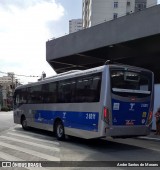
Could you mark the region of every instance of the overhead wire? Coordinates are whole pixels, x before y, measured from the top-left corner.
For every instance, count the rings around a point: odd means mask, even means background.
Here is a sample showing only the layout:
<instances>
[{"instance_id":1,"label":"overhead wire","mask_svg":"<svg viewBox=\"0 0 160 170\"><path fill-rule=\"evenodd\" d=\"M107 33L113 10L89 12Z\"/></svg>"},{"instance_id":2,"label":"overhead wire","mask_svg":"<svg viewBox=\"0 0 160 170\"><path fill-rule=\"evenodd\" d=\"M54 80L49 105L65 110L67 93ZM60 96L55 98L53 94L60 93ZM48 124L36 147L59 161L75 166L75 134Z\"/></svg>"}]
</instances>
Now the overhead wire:
<instances>
[{"instance_id":1,"label":"overhead wire","mask_svg":"<svg viewBox=\"0 0 160 170\"><path fill-rule=\"evenodd\" d=\"M40 77L42 76L29 75L21 75L13 73L15 76L30 77ZM9 73L1 71L0 72L1 73L6 74L10 73L9 74L13 74L12 73L8 72Z\"/></svg>"}]
</instances>

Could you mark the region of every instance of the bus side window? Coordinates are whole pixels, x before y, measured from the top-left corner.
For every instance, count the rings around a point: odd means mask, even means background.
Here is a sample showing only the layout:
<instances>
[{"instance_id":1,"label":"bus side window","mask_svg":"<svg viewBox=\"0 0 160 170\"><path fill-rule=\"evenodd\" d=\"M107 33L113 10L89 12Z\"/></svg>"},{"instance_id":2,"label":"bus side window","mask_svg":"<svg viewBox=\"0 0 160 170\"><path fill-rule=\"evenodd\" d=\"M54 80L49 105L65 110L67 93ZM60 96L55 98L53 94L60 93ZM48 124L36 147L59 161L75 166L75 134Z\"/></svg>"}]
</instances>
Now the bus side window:
<instances>
[{"instance_id":1,"label":"bus side window","mask_svg":"<svg viewBox=\"0 0 160 170\"><path fill-rule=\"evenodd\" d=\"M74 103L75 101L75 87L76 83L75 79L69 79L71 80L64 81L60 81L58 84L58 102L67 103Z\"/></svg>"},{"instance_id":2,"label":"bus side window","mask_svg":"<svg viewBox=\"0 0 160 170\"><path fill-rule=\"evenodd\" d=\"M82 79L78 79L76 89L76 102L85 102L85 93L84 92L86 87L85 86L84 80Z\"/></svg>"},{"instance_id":3,"label":"bus side window","mask_svg":"<svg viewBox=\"0 0 160 170\"><path fill-rule=\"evenodd\" d=\"M17 90L15 93L14 101L14 105L20 106L18 105L22 104L26 104L27 102L27 89L23 89L21 90Z\"/></svg>"},{"instance_id":4,"label":"bus side window","mask_svg":"<svg viewBox=\"0 0 160 170\"><path fill-rule=\"evenodd\" d=\"M50 103L57 103L57 82L52 82L54 83L49 83L49 97Z\"/></svg>"},{"instance_id":5,"label":"bus side window","mask_svg":"<svg viewBox=\"0 0 160 170\"><path fill-rule=\"evenodd\" d=\"M79 78L77 82L76 91L76 102L99 102L100 97L101 81L101 75L94 75L90 77Z\"/></svg>"},{"instance_id":6,"label":"bus side window","mask_svg":"<svg viewBox=\"0 0 160 170\"><path fill-rule=\"evenodd\" d=\"M42 87L42 97L43 103L57 103L57 82L50 82L52 83L43 84Z\"/></svg>"},{"instance_id":7,"label":"bus side window","mask_svg":"<svg viewBox=\"0 0 160 170\"><path fill-rule=\"evenodd\" d=\"M93 99L94 102L99 102L100 98L101 84L101 76L96 76L93 80L93 89L95 89L95 91Z\"/></svg>"},{"instance_id":8,"label":"bus side window","mask_svg":"<svg viewBox=\"0 0 160 170\"><path fill-rule=\"evenodd\" d=\"M62 81L58 83L58 103L65 103L65 98L64 89L65 83L66 82Z\"/></svg>"},{"instance_id":9,"label":"bus side window","mask_svg":"<svg viewBox=\"0 0 160 170\"><path fill-rule=\"evenodd\" d=\"M36 85L38 86L30 87L28 90L30 95L29 95L28 99L28 103L33 103L31 104L38 103L42 103L42 91L41 93L42 89L42 85Z\"/></svg>"},{"instance_id":10,"label":"bus side window","mask_svg":"<svg viewBox=\"0 0 160 170\"><path fill-rule=\"evenodd\" d=\"M16 94L15 99L15 105L19 105L20 102L20 98L19 94Z\"/></svg>"}]
</instances>

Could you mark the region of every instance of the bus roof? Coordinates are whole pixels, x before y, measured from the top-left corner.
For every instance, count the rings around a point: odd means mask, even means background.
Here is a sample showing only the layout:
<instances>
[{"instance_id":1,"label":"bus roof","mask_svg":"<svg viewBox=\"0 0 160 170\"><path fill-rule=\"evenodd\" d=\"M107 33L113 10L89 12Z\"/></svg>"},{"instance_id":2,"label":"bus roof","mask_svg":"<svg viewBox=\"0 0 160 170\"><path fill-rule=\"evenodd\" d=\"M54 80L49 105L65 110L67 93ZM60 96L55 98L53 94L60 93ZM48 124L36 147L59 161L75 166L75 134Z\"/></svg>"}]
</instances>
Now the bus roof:
<instances>
[{"instance_id":1,"label":"bus roof","mask_svg":"<svg viewBox=\"0 0 160 170\"><path fill-rule=\"evenodd\" d=\"M15 89L17 90L18 89L30 87L37 85L48 83L54 81L64 80L69 78L78 77L88 74L88 75L91 74L101 72L103 72L104 68L108 67L119 68L121 67L124 68L131 70L135 70L136 68L136 71L145 71L150 72L152 71L142 68L128 65L120 64L105 64L105 65L89 69L83 70L73 70L66 72L62 73L49 77L45 78L42 80L37 82L31 83L24 85L19 86Z\"/></svg>"},{"instance_id":2,"label":"bus roof","mask_svg":"<svg viewBox=\"0 0 160 170\"><path fill-rule=\"evenodd\" d=\"M75 77L79 77L87 74L91 74L95 73L102 72L106 66L104 65L102 66L93 68L85 70L73 70L66 72L62 73L49 77L43 79L43 80L36 82L23 85L17 87L16 89L18 89L30 87L36 85L38 85L48 83L53 81L57 81L66 79Z\"/></svg>"}]
</instances>

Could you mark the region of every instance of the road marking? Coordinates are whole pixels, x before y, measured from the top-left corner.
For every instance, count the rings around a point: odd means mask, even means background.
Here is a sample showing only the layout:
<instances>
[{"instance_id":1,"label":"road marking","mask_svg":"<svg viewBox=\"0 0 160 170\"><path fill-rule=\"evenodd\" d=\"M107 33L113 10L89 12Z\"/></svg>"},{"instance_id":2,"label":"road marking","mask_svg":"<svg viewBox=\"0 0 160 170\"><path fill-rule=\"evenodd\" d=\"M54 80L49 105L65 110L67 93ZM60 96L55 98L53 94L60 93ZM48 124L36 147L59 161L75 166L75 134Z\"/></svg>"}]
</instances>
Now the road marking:
<instances>
[{"instance_id":1,"label":"road marking","mask_svg":"<svg viewBox=\"0 0 160 170\"><path fill-rule=\"evenodd\" d=\"M53 156L42 153L35 151L34 151L30 149L28 149L21 147L10 144L8 144L4 142L0 141L0 145L5 147L19 151L32 155L46 160L53 161L60 161L60 158Z\"/></svg>"},{"instance_id":2,"label":"road marking","mask_svg":"<svg viewBox=\"0 0 160 170\"><path fill-rule=\"evenodd\" d=\"M12 132L20 133L21 135L21 133L29 135L32 135L33 138L33 136L38 138L41 137L44 139L54 140L53 139L53 137L48 136L34 133L32 132L23 131L15 130L13 128ZM57 143L58 143L58 142L57 141Z\"/></svg>"},{"instance_id":3,"label":"road marking","mask_svg":"<svg viewBox=\"0 0 160 170\"><path fill-rule=\"evenodd\" d=\"M8 154L0 151L0 157L3 159L7 160L8 162L8 160L11 161L25 161L21 159Z\"/></svg>"},{"instance_id":4,"label":"road marking","mask_svg":"<svg viewBox=\"0 0 160 170\"><path fill-rule=\"evenodd\" d=\"M1 158L7 161L8 162L13 161L21 161L25 163L25 162L26 161L21 159L8 154L0 151L0 158ZM25 169L34 170L36 169L39 170L37 169L46 170L46 168L35 168L37 167L33 168L29 167L25 167ZM1 161L4 162L6 161ZM9 160L10 161L8 161L8 160Z\"/></svg>"},{"instance_id":5,"label":"road marking","mask_svg":"<svg viewBox=\"0 0 160 170\"><path fill-rule=\"evenodd\" d=\"M13 114L13 112L0 112L0 115L3 115L1 114L6 115Z\"/></svg>"},{"instance_id":6,"label":"road marking","mask_svg":"<svg viewBox=\"0 0 160 170\"><path fill-rule=\"evenodd\" d=\"M146 137L138 137L141 139L153 140L160 141L160 139L158 138Z\"/></svg>"},{"instance_id":7,"label":"road marking","mask_svg":"<svg viewBox=\"0 0 160 170\"><path fill-rule=\"evenodd\" d=\"M29 136L26 134L27 135L23 134L17 134L16 132L16 134L13 132L9 132L6 134L11 135L18 137L22 137L27 139L31 139L35 141L44 142L45 142L46 145L47 143L50 144L59 145L59 143L54 141L49 141L45 139L40 139L33 137Z\"/></svg>"},{"instance_id":8,"label":"road marking","mask_svg":"<svg viewBox=\"0 0 160 170\"><path fill-rule=\"evenodd\" d=\"M2 136L0 136L0 138L13 141L17 142L21 142L21 143L33 146L42 148L54 151L59 152L60 150L60 149L53 146L46 146L44 145L31 142L22 140L20 139L16 139L12 137Z\"/></svg>"}]
</instances>

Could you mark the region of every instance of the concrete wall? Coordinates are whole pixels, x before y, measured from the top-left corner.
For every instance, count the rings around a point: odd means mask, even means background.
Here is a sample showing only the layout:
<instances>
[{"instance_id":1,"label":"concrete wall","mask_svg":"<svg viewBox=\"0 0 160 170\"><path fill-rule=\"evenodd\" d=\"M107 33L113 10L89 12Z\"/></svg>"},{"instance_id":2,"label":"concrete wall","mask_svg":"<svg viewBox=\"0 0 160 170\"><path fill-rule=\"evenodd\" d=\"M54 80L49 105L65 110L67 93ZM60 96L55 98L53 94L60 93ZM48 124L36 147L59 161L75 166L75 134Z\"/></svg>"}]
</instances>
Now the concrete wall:
<instances>
[{"instance_id":1,"label":"concrete wall","mask_svg":"<svg viewBox=\"0 0 160 170\"><path fill-rule=\"evenodd\" d=\"M152 35L160 34L160 24L159 20L160 16L160 5L154 7L146 9L143 11L134 14L119 18L118 19L94 26L90 28L82 30L72 34L59 38L53 40L46 43L46 57L47 61L48 61L66 56L72 55L83 52L111 45L136 39L149 36Z\"/></svg>"},{"instance_id":2,"label":"concrete wall","mask_svg":"<svg viewBox=\"0 0 160 170\"><path fill-rule=\"evenodd\" d=\"M126 1L131 3L129 4L131 5L127 6L126 12L129 13L133 13L135 8L135 0L128 0Z\"/></svg>"}]
</instances>

